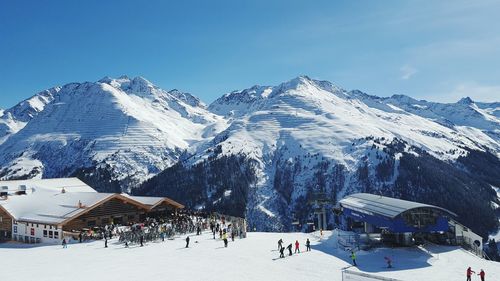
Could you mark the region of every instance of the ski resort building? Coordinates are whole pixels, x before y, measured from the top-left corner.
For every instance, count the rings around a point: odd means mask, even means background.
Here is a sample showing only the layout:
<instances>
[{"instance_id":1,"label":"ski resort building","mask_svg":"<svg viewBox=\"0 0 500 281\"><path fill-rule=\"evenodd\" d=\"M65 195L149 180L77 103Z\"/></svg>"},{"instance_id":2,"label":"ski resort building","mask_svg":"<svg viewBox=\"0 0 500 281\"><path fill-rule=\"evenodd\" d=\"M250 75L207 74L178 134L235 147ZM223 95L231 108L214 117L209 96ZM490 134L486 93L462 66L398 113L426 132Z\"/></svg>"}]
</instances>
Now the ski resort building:
<instances>
[{"instance_id":1,"label":"ski resort building","mask_svg":"<svg viewBox=\"0 0 500 281\"><path fill-rule=\"evenodd\" d=\"M76 178L67 178L65 179L52 179L9 181L0 181L0 241L13 240L28 243L51 243L59 242L63 237L71 235L84 229L112 224L126 224L140 221L149 215L160 213L174 212L185 207L181 204L165 197L144 197L113 193L100 193Z\"/></svg>"},{"instance_id":2,"label":"ski resort building","mask_svg":"<svg viewBox=\"0 0 500 281\"><path fill-rule=\"evenodd\" d=\"M343 229L365 234L371 234L373 238L377 238L382 241L402 245L412 245L420 239L424 239L439 243L462 245L466 245L471 249L475 251L482 249L482 238L455 220L456 214L446 209L431 205L388 197L364 193L356 193L348 196L339 201L340 224Z\"/></svg>"}]
</instances>

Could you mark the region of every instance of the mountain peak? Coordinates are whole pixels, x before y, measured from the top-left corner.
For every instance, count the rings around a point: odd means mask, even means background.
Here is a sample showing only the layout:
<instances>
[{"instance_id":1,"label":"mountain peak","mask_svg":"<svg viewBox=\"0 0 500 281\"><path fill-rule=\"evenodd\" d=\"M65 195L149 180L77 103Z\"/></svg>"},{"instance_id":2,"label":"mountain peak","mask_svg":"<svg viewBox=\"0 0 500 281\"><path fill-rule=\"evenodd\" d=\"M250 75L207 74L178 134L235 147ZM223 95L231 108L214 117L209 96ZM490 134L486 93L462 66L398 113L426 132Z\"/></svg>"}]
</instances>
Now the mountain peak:
<instances>
[{"instance_id":1,"label":"mountain peak","mask_svg":"<svg viewBox=\"0 0 500 281\"><path fill-rule=\"evenodd\" d=\"M470 105L474 103L474 101L469 97L465 97L461 99L457 102L457 104Z\"/></svg>"}]
</instances>

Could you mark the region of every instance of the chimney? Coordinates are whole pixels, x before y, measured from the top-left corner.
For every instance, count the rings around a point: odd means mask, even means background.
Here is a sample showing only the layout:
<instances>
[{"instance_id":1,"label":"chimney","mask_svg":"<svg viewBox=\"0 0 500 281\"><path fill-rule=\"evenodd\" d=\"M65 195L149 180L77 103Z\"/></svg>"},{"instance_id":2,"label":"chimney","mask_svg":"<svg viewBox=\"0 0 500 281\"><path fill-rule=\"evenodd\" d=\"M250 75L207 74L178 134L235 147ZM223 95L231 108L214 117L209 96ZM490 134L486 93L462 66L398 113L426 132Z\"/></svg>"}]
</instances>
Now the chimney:
<instances>
[{"instance_id":1,"label":"chimney","mask_svg":"<svg viewBox=\"0 0 500 281\"><path fill-rule=\"evenodd\" d=\"M15 193L18 195L26 195L26 191L27 189L26 185L20 185L18 191Z\"/></svg>"},{"instance_id":2,"label":"chimney","mask_svg":"<svg viewBox=\"0 0 500 281\"><path fill-rule=\"evenodd\" d=\"M5 199L8 195L8 186L2 186L0 192L0 197L5 197Z\"/></svg>"},{"instance_id":3,"label":"chimney","mask_svg":"<svg viewBox=\"0 0 500 281\"><path fill-rule=\"evenodd\" d=\"M83 208L83 205L79 199L78 204L78 208Z\"/></svg>"}]
</instances>

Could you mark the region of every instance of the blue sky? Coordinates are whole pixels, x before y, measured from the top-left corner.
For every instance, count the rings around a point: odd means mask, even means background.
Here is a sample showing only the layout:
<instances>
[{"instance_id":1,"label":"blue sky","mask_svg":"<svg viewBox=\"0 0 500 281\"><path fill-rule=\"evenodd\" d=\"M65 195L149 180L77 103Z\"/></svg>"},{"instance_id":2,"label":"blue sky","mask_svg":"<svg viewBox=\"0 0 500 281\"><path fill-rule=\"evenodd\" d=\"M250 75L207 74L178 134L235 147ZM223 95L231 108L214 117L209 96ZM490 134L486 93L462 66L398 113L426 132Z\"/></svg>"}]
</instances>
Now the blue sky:
<instances>
[{"instance_id":1,"label":"blue sky","mask_svg":"<svg viewBox=\"0 0 500 281\"><path fill-rule=\"evenodd\" d=\"M357 89L376 95L406 94L418 98L452 103L465 95L483 101L500 101L500 1L486 1L237 1L12 1L0 0L0 108L7 108L43 89L71 82L95 81L105 76L142 76L165 89L177 88L194 94L208 103L226 92L255 85L275 85L299 75L328 80L348 90Z\"/></svg>"}]
</instances>

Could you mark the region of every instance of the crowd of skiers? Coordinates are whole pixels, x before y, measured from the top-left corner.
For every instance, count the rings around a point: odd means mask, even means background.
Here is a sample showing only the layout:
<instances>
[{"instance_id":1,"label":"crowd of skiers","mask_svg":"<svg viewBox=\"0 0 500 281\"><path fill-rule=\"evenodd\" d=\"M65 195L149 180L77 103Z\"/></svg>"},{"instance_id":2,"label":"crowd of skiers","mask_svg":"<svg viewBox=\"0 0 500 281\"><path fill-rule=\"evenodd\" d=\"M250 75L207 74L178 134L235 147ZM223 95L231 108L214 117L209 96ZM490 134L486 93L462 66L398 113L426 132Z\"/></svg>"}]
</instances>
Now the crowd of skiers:
<instances>
[{"instance_id":1,"label":"crowd of skiers","mask_svg":"<svg viewBox=\"0 0 500 281\"><path fill-rule=\"evenodd\" d=\"M471 281L472 276L476 273L476 272L471 269L469 266L466 272L467 281ZM485 275L486 275L483 269L482 268L478 274L477 274L480 278L481 281L485 281Z\"/></svg>"},{"instance_id":2,"label":"crowd of skiers","mask_svg":"<svg viewBox=\"0 0 500 281\"><path fill-rule=\"evenodd\" d=\"M289 245L285 247L284 245L284 241L281 239L279 239L278 242L278 250L280 254L279 258L285 258L285 256L284 252L286 248L288 251L288 255L291 256L293 255L292 250L292 249L295 245L294 252L295 254L300 253L300 244L298 240L295 241L295 243L290 243ZM306 250L307 251L311 251L311 247L309 238L307 238L305 242Z\"/></svg>"}]
</instances>

